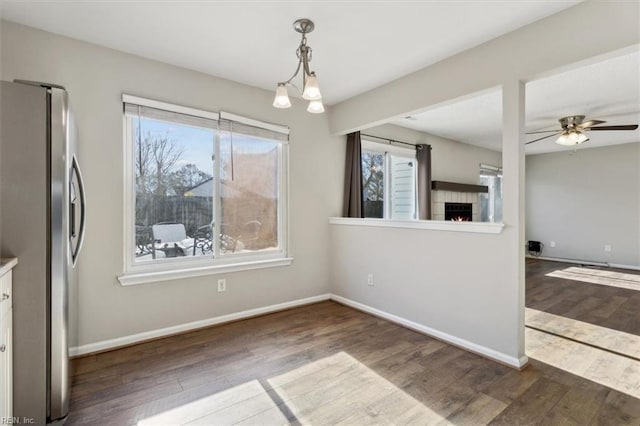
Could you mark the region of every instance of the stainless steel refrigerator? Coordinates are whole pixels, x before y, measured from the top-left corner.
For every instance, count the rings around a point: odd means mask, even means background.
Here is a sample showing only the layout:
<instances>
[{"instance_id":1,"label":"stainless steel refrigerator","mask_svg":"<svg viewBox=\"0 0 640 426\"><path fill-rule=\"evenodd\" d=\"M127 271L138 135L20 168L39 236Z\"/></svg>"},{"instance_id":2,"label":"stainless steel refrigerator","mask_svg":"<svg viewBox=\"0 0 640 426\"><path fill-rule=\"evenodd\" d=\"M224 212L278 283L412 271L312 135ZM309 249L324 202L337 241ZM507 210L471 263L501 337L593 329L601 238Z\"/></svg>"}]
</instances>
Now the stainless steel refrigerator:
<instances>
[{"instance_id":1,"label":"stainless steel refrigerator","mask_svg":"<svg viewBox=\"0 0 640 426\"><path fill-rule=\"evenodd\" d=\"M76 153L76 129L66 90L58 85L22 81L8 82L2 81L0 91L0 253L3 257L16 256L20 264L13 271L14 292L13 311L14 403L13 412L15 417L31 419L37 424L64 422L68 412L70 389L68 350L69 328L69 290L77 287L77 261L83 238L85 225L85 194Z\"/></svg>"}]
</instances>

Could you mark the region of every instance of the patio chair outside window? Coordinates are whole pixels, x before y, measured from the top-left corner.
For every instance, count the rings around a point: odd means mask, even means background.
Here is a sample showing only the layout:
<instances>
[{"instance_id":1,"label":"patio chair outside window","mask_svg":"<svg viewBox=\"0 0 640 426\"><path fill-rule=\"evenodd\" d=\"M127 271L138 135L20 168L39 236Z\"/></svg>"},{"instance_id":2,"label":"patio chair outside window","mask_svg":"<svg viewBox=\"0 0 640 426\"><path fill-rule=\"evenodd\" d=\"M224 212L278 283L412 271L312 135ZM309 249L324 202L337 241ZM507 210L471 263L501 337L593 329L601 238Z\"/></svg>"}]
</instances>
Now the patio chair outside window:
<instances>
[{"instance_id":1,"label":"patio chair outside window","mask_svg":"<svg viewBox=\"0 0 640 426\"><path fill-rule=\"evenodd\" d=\"M197 249L199 249L204 256L207 252L212 253L213 249L213 231L214 221L206 225L201 226L197 229L194 235L193 248L193 253L195 257Z\"/></svg>"},{"instance_id":2,"label":"patio chair outside window","mask_svg":"<svg viewBox=\"0 0 640 426\"><path fill-rule=\"evenodd\" d=\"M193 247L193 252L195 255L195 250L194 239L187 237L184 224L178 223L160 223L152 226L152 234L153 240L152 251L152 257L156 259L156 251L163 251L166 257L173 257L186 256L188 249Z\"/></svg>"}]
</instances>

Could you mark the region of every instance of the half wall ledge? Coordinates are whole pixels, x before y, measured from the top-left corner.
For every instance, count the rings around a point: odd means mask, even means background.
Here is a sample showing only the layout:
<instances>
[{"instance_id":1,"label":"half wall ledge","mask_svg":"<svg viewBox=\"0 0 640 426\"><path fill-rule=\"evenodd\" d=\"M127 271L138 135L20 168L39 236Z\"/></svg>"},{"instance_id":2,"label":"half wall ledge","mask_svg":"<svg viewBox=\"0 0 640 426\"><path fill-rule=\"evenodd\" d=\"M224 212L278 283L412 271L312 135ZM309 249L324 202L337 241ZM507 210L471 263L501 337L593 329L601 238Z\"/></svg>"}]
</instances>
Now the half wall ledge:
<instances>
[{"instance_id":1,"label":"half wall ledge","mask_svg":"<svg viewBox=\"0 0 640 426\"><path fill-rule=\"evenodd\" d=\"M416 220L410 221L391 220L387 219L359 218L330 217L329 224L336 225L360 226L414 229L440 231L493 234L501 234L505 226L503 223L469 222L437 221Z\"/></svg>"}]
</instances>

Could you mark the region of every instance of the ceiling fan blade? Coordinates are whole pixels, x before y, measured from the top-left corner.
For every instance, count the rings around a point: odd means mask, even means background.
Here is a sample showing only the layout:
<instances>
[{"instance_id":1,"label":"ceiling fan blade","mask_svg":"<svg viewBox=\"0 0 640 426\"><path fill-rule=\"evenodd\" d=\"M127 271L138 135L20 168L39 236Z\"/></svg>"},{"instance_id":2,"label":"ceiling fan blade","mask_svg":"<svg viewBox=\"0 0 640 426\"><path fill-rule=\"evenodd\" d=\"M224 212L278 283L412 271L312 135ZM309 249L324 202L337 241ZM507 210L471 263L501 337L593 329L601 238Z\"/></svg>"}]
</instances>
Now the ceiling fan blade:
<instances>
[{"instance_id":1,"label":"ceiling fan blade","mask_svg":"<svg viewBox=\"0 0 640 426\"><path fill-rule=\"evenodd\" d=\"M556 133L539 138L532 141L527 142L526 145L543 140L557 135L563 132L561 131L557 131Z\"/></svg>"},{"instance_id":2,"label":"ceiling fan blade","mask_svg":"<svg viewBox=\"0 0 640 426\"><path fill-rule=\"evenodd\" d=\"M606 126L592 127L587 130L595 131L593 130L605 131L626 130L634 130L638 129L638 125L634 125L620 125Z\"/></svg>"},{"instance_id":3,"label":"ceiling fan blade","mask_svg":"<svg viewBox=\"0 0 640 426\"><path fill-rule=\"evenodd\" d=\"M585 129L589 128L595 125L606 123L606 121L598 120L589 120L585 122L584 122L579 125L580 128Z\"/></svg>"},{"instance_id":4,"label":"ceiling fan blade","mask_svg":"<svg viewBox=\"0 0 640 426\"><path fill-rule=\"evenodd\" d=\"M535 134L548 133L555 132L559 132L563 131L560 129L555 130L541 131L528 132L525 134Z\"/></svg>"}]
</instances>

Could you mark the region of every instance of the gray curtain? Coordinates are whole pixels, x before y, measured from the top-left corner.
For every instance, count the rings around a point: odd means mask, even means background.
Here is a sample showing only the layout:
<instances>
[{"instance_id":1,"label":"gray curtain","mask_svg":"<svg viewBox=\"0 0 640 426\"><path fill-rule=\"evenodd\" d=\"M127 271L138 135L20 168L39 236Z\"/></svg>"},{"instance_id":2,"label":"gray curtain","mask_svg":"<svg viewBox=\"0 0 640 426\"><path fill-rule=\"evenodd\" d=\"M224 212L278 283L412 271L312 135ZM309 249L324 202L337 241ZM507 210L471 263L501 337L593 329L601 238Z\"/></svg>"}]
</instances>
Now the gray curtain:
<instances>
[{"instance_id":1,"label":"gray curtain","mask_svg":"<svg viewBox=\"0 0 640 426\"><path fill-rule=\"evenodd\" d=\"M417 188L418 196L418 204L419 220L430 220L432 207L431 194L432 181L431 170L431 146L426 144L416 145L417 155L417 174L418 184Z\"/></svg>"},{"instance_id":2,"label":"gray curtain","mask_svg":"<svg viewBox=\"0 0 640 426\"><path fill-rule=\"evenodd\" d=\"M347 135L345 174L343 217L353 217L360 218L364 217L363 212L362 170L361 147L361 141L360 132L355 132Z\"/></svg>"}]
</instances>

